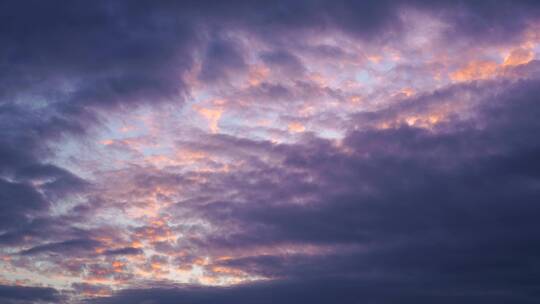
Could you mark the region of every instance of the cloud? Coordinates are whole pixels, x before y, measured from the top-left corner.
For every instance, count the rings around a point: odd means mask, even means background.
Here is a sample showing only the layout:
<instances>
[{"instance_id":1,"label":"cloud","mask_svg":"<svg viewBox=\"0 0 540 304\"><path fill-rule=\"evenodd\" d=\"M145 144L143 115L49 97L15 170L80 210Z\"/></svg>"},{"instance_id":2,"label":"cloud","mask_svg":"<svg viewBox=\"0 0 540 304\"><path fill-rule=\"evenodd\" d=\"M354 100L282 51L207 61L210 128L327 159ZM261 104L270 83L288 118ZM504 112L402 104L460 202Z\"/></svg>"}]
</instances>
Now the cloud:
<instances>
[{"instance_id":1,"label":"cloud","mask_svg":"<svg viewBox=\"0 0 540 304\"><path fill-rule=\"evenodd\" d=\"M453 119L432 130L399 125L393 128L351 131L343 141L343 146L335 146L326 140L314 138L303 143L275 146L273 151L284 156L283 163L266 167L257 162L254 169L222 176L221 184L228 189L243 189L230 199L224 194L213 202L194 206L192 211L206 218L220 229L209 234L198 246L220 252L241 248L248 257L227 259L215 264L257 275L274 277L279 284L288 284L281 280L294 278L300 282L299 299L311 299L312 290L324 290L324 286L312 286L307 283L316 278L332 283L341 282L339 289L377 281L380 286L402 286L391 292L384 288L344 292L353 299L362 298L391 303L454 301L458 297L462 303L489 303L495 301L495 295L521 303L531 303L536 295L526 287L534 282L534 270L530 263L540 248L534 244L540 210L537 205L536 183L539 177L535 157L540 148L533 138L538 128L536 99L538 80L513 82L504 93L481 94L483 89L458 85L449 89L477 92L482 99L467 119ZM277 249L281 246L290 248L294 245L315 246L312 254L291 255ZM276 300L266 293L279 294L281 290L267 286L259 290L255 298L263 303ZM197 299L198 292L187 289L171 293ZM239 287L235 290L250 299L250 288ZM331 303L330 299L317 297L314 303ZM267 254L258 256L258 248L276 248L276 252L269 249L260 249ZM330 251L321 250L322 246L330 246ZM221 295L206 301L222 299ZM531 279L520 282L524 275ZM353 246L344 252L343 246ZM365 275L377 275L366 280Z\"/></svg>"},{"instance_id":2,"label":"cloud","mask_svg":"<svg viewBox=\"0 0 540 304\"><path fill-rule=\"evenodd\" d=\"M0 207L2 211L0 227L4 229L14 226L23 225L33 213L39 213L47 210L49 204L42 196L42 195L29 185L24 183L11 182L0 178Z\"/></svg>"},{"instance_id":3,"label":"cloud","mask_svg":"<svg viewBox=\"0 0 540 304\"><path fill-rule=\"evenodd\" d=\"M201 81L212 82L222 79L226 79L233 73L242 73L246 68L246 64L244 60L242 51L238 42L230 38L219 38L210 42L203 60L203 63L199 77Z\"/></svg>"},{"instance_id":4,"label":"cloud","mask_svg":"<svg viewBox=\"0 0 540 304\"><path fill-rule=\"evenodd\" d=\"M10 304L22 304L45 303L60 303L62 299L60 295L56 290L52 288L34 287L14 286L6 285L0 285L0 299L3 303Z\"/></svg>"},{"instance_id":5,"label":"cloud","mask_svg":"<svg viewBox=\"0 0 540 304\"><path fill-rule=\"evenodd\" d=\"M456 288L456 295L448 298L441 298L437 289L427 282L422 285L412 282L395 281L391 278L385 280L376 276L357 281L336 279L330 280L289 281L258 283L225 288L213 287L192 287L141 289L124 290L112 297L91 300L87 303L104 304L131 303L140 304L144 303L169 304L181 302L202 304L211 303L227 303L242 302L262 304L269 303L298 303L298 301L305 301L316 304L335 303L337 298L344 303L356 303L359 299L368 302L376 302L382 300L386 303L432 303L436 301L440 303L453 303L457 300L463 303L504 303L509 300L518 301L518 303L534 303L526 297L512 297L506 292L496 292L485 294L466 294ZM422 288L422 286L432 288L433 292L421 294L414 291Z\"/></svg>"},{"instance_id":6,"label":"cloud","mask_svg":"<svg viewBox=\"0 0 540 304\"><path fill-rule=\"evenodd\" d=\"M124 247L124 248L109 250L107 250L103 253L106 255L116 256L117 255L138 255L143 253L143 250L139 248L131 247Z\"/></svg>"},{"instance_id":7,"label":"cloud","mask_svg":"<svg viewBox=\"0 0 540 304\"><path fill-rule=\"evenodd\" d=\"M419 1L419 6L431 10L436 14L440 14L441 18L447 22L450 26L447 31L447 35L448 39L464 38L470 41L475 41L488 44L492 43L499 44L508 43L512 41L519 41L526 32L527 27L530 23L535 21L540 11L540 6L535 1L488 1L462 2L434 1Z\"/></svg>"},{"instance_id":8,"label":"cloud","mask_svg":"<svg viewBox=\"0 0 540 304\"><path fill-rule=\"evenodd\" d=\"M73 254L78 254L78 255L87 253L92 252L100 245L100 242L94 240L88 239L74 239L61 242L51 243L37 246L21 252L22 255L34 255L43 253L54 254L68 255Z\"/></svg>"},{"instance_id":9,"label":"cloud","mask_svg":"<svg viewBox=\"0 0 540 304\"><path fill-rule=\"evenodd\" d=\"M261 56L262 60L271 67L283 70L283 75L289 75L302 74L305 70L305 68L300 60L300 59L286 51L281 50L281 51L270 52L264 53Z\"/></svg>"},{"instance_id":10,"label":"cloud","mask_svg":"<svg viewBox=\"0 0 540 304\"><path fill-rule=\"evenodd\" d=\"M540 9L535 1L340 1L283 1L261 2L78 1L55 5L40 1L0 3L0 159L0 281L40 282L40 275L57 275L50 282L57 288L0 286L0 302L15 303L61 302L62 287L88 297L88 303L357 303L538 303L537 268L540 247L537 243L539 172L539 76L533 36ZM208 122L208 129L197 125L185 110L197 110ZM424 32L418 33L409 18L419 15ZM229 286L201 286L209 283Z\"/></svg>"}]
</instances>

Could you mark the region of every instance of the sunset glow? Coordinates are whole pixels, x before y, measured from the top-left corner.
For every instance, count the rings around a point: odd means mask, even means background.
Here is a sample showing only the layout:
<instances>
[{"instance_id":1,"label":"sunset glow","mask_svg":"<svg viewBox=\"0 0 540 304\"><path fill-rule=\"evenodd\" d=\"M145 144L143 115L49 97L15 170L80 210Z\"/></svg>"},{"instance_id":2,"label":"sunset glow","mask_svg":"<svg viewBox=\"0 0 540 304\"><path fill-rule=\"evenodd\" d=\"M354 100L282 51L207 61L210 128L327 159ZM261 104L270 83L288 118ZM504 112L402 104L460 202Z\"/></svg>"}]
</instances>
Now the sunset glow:
<instances>
[{"instance_id":1,"label":"sunset glow","mask_svg":"<svg viewBox=\"0 0 540 304\"><path fill-rule=\"evenodd\" d=\"M0 4L0 235L0 303L14 304L55 303L66 304L373 303L539 303L540 179L540 4L531 1L97 1L5 1Z\"/></svg>"}]
</instances>

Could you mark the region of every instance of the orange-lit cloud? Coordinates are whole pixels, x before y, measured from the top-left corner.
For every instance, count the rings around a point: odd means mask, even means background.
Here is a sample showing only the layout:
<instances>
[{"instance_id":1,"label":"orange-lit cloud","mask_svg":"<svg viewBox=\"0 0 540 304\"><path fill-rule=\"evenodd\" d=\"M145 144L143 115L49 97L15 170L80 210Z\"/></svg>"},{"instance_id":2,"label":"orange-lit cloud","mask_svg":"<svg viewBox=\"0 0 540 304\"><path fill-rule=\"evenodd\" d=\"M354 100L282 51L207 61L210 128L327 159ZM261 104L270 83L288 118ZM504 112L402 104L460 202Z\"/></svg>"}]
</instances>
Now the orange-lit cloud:
<instances>
[{"instance_id":1,"label":"orange-lit cloud","mask_svg":"<svg viewBox=\"0 0 540 304\"><path fill-rule=\"evenodd\" d=\"M465 81L481 79L486 79L491 78L496 76L500 65L493 61L471 61L464 67L452 73L449 77L454 81Z\"/></svg>"},{"instance_id":2,"label":"orange-lit cloud","mask_svg":"<svg viewBox=\"0 0 540 304\"><path fill-rule=\"evenodd\" d=\"M255 86L258 85L262 82L268 77L270 73L270 69L267 67L263 65L256 65L249 68L248 82L251 86Z\"/></svg>"},{"instance_id":3,"label":"orange-lit cloud","mask_svg":"<svg viewBox=\"0 0 540 304\"><path fill-rule=\"evenodd\" d=\"M524 48L519 48L512 50L504 60L503 66L514 66L528 63L529 62L534 59L534 51L530 49Z\"/></svg>"},{"instance_id":4,"label":"orange-lit cloud","mask_svg":"<svg viewBox=\"0 0 540 304\"><path fill-rule=\"evenodd\" d=\"M195 106L197 107L194 107L197 112L206 119L207 119L209 126L208 126L212 133L218 133L219 131L219 122L221 117L223 113L223 109L219 108L210 108Z\"/></svg>"},{"instance_id":5,"label":"orange-lit cloud","mask_svg":"<svg viewBox=\"0 0 540 304\"><path fill-rule=\"evenodd\" d=\"M296 133L300 133L305 131L306 129L304 125L298 122L292 122L288 124L288 128L289 132Z\"/></svg>"}]
</instances>

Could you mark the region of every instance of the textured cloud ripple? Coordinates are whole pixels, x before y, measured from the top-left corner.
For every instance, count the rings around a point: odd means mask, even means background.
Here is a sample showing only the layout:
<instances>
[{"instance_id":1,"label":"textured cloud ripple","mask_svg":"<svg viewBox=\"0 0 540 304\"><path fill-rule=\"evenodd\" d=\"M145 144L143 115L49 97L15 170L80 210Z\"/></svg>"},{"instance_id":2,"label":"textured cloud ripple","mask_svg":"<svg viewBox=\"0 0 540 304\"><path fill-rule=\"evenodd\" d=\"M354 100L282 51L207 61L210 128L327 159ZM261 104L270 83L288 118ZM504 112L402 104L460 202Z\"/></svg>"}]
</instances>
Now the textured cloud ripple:
<instances>
[{"instance_id":1,"label":"textured cloud ripple","mask_svg":"<svg viewBox=\"0 0 540 304\"><path fill-rule=\"evenodd\" d=\"M540 4L534 1L24 1L0 2L0 304L56 303L67 304L371 303L540 303L540 60Z\"/></svg>"}]
</instances>

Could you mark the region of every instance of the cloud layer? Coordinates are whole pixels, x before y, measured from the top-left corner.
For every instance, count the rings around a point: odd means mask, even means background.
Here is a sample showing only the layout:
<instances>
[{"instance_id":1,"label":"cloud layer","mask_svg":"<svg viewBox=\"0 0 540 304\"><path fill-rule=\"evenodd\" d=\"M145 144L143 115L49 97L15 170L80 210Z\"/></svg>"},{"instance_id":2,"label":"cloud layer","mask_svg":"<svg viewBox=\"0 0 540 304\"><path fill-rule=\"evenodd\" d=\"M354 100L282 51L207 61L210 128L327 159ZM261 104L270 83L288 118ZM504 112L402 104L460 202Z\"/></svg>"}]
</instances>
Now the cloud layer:
<instances>
[{"instance_id":1,"label":"cloud layer","mask_svg":"<svg viewBox=\"0 0 540 304\"><path fill-rule=\"evenodd\" d=\"M7 303L311 303L538 303L538 231L540 176L539 106L540 86L540 8L535 1L291 1L258 2L80 1L53 4L40 1L8 1L0 4L0 263L0 300Z\"/></svg>"}]
</instances>

